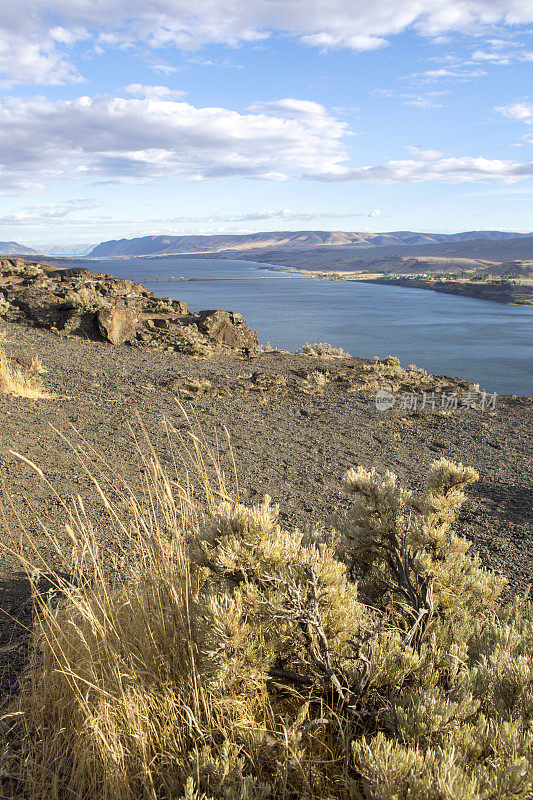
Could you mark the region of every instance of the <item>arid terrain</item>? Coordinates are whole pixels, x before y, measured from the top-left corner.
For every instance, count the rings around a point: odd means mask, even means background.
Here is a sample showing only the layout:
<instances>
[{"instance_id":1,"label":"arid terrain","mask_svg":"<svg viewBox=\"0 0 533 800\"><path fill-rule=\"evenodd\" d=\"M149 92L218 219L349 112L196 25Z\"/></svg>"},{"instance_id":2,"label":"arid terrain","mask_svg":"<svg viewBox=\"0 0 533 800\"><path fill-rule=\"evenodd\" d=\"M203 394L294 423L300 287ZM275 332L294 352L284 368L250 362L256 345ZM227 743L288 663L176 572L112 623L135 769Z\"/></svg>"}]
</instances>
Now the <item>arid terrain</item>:
<instances>
[{"instance_id":1,"label":"arid terrain","mask_svg":"<svg viewBox=\"0 0 533 800\"><path fill-rule=\"evenodd\" d=\"M25 626L31 621L27 582L9 548L20 544L21 524L33 535L37 554L53 565L57 561L39 521L55 532L62 532L66 514L57 499L33 470L10 453L12 449L39 466L63 499L80 494L91 508L99 508L96 491L73 450L82 440L104 458L111 469L136 487L140 478L132 431L142 439L137 413L165 467L175 470L166 430L171 427L185 434L189 427L178 404L178 399L216 447L231 484L236 488L223 427L229 432L236 464L240 497L245 501L256 501L267 493L280 503L282 520L296 524L325 523L346 504L338 483L346 469L354 465L394 470L405 482L417 487L430 462L443 455L476 467L482 479L472 487L460 521L461 529L472 541L486 565L506 574L512 591L523 591L531 579L533 533L530 516L531 398L497 397L494 409L460 407L456 410L402 409L399 401L392 410L377 411L374 394L379 386L401 393L407 388L411 394L434 388L464 394L472 388L464 381L413 375L405 385L394 367L373 367L373 362L277 352L246 355L241 351L200 358L159 348L121 346L20 324L6 324L8 353L23 360L38 356L47 371L42 380L53 398L32 400L0 394L0 473L4 487L2 506L2 551L0 557L0 601L4 613L0 632L4 688L13 678L24 659Z\"/></svg>"}]
</instances>

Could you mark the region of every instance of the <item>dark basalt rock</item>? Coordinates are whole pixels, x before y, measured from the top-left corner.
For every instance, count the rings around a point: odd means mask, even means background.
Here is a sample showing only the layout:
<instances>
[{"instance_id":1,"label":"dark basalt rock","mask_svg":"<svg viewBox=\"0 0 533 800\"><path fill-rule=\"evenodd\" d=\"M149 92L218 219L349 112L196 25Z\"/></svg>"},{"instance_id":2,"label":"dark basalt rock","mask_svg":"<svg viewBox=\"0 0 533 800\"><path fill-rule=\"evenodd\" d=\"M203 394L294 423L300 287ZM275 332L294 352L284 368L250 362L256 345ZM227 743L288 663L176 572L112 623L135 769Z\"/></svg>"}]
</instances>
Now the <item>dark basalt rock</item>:
<instances>
[{"instance_id":1,"label":"dark basalt rock","mask_svg":"<svg viewBox=\"0 0 533 800\"><path fill-rule=\"evenodd\" d=\"M127 341L130 342L135 339L137 331L137 318L129 308L101 308L96 314L96 321L98 329L103 338L115 345L120 345Z\"/></svg>"},{"instance_id":2,"label":"dark basalt rock","mask_svg":"<svg viewBox=\"0 0 533 800\"><path fill-rule=\"evenodd\" d=\"M198 326L200 330L204 332L216 341L238 348L253 348L257 346L258 342L258 337L256 332L249 329L244 318L240 313L217 310L208 310L199 312L198 317Z\"/></svg>"},{"instance_id":3,"label":"dark basalt rock","mask_svg":"<svg viewBox=\"0 0 533 800\"><path fill-rule=\"evenodd\" d=\"M3 298L0 304L0 314L10 321L24 323L94 339L99 338L116 345L127 342L142 346L172 349L196 355L208 355L224 349L241 350L247 353L256 348L258 343L257 333L249 329L242 315L232 311L210 310L192 314L184 301L160 298L142 285L126 279L119 279L107 274L96 274L84 267L61 269L49 265L12 258L1 258L0 263L0 292Z\"/></svg>"}]
</instances>

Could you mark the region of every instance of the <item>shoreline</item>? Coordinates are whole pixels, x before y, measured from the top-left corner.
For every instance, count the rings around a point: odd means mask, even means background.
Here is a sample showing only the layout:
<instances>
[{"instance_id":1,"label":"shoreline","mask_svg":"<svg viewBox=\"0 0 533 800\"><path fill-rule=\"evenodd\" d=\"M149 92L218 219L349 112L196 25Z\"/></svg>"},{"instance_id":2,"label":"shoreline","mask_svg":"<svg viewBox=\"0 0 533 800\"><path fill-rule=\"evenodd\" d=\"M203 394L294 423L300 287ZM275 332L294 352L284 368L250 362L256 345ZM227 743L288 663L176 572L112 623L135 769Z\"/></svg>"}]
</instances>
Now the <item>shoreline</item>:
<instances>
[{"instance_id":1,"label":"shoreline","mask_svg":"<svg viewBox=\"0 0 533 800\"><path fill-rule=\"evenodd\" d=\"M531 287L523 284L501 284L493 282L477 283L470 281L447 281L407 277L358 279L363 282L377 284L400 286L406 288L416 288L430 290L442 293L489 301L507 305L513 305L523 307L533 307L533 292Z\"/></svg>"}]
</instances>

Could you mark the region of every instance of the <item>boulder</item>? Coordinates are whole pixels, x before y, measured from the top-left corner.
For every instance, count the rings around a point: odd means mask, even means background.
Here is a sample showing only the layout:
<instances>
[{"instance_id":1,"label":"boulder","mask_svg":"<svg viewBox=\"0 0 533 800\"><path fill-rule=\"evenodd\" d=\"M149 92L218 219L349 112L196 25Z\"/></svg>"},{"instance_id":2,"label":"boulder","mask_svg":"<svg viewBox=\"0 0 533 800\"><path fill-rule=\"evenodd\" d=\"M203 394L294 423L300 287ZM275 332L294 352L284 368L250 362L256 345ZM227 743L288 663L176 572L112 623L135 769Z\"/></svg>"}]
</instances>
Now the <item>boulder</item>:
<instances>
[{"instance_id":1,"label":"boulder","mask_svg":"<svg viewBox=\"0 0 533 800\"><path fill-rule=\"evenodd\" d=\"M126 308L101 308L96 315L96 319L98 330L102 337L114 345L118 345L128 341L135 339L137 331L137 318L131 310Z\"/></svg>"},{"instance_id":2,"label":"boulder","mask_svg":"<svg viewBox=\"0 0 533 800\"><path fill-rule=\"evenodd\" d=\"M214 340L232 347L254 349L258 344L258 336L256 332L249 329L243 316L239 313L221 310L207 310L198 312L197 319L197 325L200 330Z\"/></svg>"}]
</instances>

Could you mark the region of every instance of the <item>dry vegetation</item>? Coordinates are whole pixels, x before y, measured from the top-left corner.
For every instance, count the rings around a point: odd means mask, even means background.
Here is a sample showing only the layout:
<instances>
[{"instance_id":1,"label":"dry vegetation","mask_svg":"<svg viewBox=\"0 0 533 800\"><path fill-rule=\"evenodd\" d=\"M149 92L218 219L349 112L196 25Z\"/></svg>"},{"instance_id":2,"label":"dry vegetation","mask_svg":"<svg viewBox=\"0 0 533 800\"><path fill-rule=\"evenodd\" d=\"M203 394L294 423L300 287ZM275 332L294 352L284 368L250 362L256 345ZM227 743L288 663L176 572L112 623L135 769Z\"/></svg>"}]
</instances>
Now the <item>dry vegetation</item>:
<instances>
[{"instance_id":1,"label":"dry vegetation","mask_svg":"<svg viewBox=\"0 0 533 800\"><path fill-rule=\"evenodd\" d=\"M35 356L32 360L19 359L19 363L6 354L4 345L7 338L0 329L0 394L6 394L33 399L48 398L53 396L44 389L41 377L46 371L39 358Z\"/></svg>"},{"instance_id":2,"label":"dry vegetation","mask_svg":"<svg viewBox=\"0 0 533 800\"><path fill-rule=\"evenodd\" d=\"M123 545L112 552L102 550L91 513L79 496L70 508L56 495L68 515L69 555L57 541L65 565L47 577L55 591L52 600L40 593L34 565L22 557L33 584L36 612L31 661L19 694L5 719L4 796L54 800L166 800L304 798L371 800L527 800L533 790L533 697L531 659L533 616L525 599L503 606L497 601L504 581L484 569L452 526L465 496L462 489L478 478L474 470L441 459L430 467L425 491L417 497L400 487L394 474L352 469L345 476L345 488L354 503L332 532L286 530L278 523L278 508L268 499L249 508L228 496L220 467L198 435L187 445L179 433L180 445L173 458L186 460L203 488L201 505L189 482L165 474L152 451L143 459L144 491L135 495L126 484L92 473L108 519L106 529ZM217 479L206 479L211 458ZM80 449L83 466L95 469ZM49 574L48 564L36 565Z\"/></svg>"},{"instance_id":3,"label":"dry vegetation","mask_svg":"<svg viewBox=\"0 0 533 800\"><path fill-rule=\"evenodd\" d=\"M409 365L406 369L401 367L400 360L396 357L390 355L382 359L376 357L368 364L363 366L363 371L379 377L401 379L408 382L415 380L422 380L428 376L427 372L413 364Z\"/></svg>"},{"instance_id":4,"label":"dry vegetation","mask_svg":"<svg viewBox=\"0 0 533 800\"><path fill-rule=\"evenodd\" d=\"M318 343L310 344L306 342L297 352L301 352L302 354L317 358L346 358L350 356L350 354L345 352L341 347L337 348L328 343Z\"/></svg>"}]
</instances>

